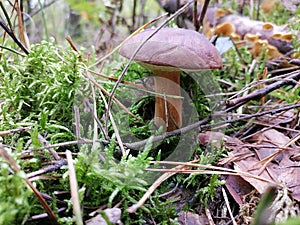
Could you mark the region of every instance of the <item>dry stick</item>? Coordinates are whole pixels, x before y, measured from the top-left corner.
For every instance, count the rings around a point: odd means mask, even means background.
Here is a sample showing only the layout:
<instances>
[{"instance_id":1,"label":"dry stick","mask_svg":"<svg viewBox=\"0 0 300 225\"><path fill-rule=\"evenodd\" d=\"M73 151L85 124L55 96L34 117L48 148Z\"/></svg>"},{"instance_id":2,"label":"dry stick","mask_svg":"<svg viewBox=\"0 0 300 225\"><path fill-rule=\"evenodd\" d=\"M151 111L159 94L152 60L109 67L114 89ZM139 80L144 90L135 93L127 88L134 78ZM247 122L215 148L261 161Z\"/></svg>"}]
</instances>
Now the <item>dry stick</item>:
<instances>
[{"instance_id":1,"label":"dry stick","mask_svg":"<svg viewBox=\"0 0 300 225\"><path fill-rule=\"evenodd\" d=\"M73 50L77 52L79 52L77 48L73 42L70 36L66 36L65 38L70 45Z\"/></svg>"},{"instance_id":2,"label":"dry stick","mask_svg":"<svg viewBox=\"0 0 300 225\"><path fill-rule=\"evenodd\" d=\"M153 143L158 142L166 138L181 134L183 134L200 127L200 129L206 129L204 128L219 126L228 123L236 122L261 116L268 114L273 114L287 110L300 107L300 103L297 104L289 105L288 106L273 110L266 111L250 115L244 116L239 118L223 121L213 124L206 125L211 119L210 117L202 120L195 123L179 129L170 132L162 133L164 134L158 136L154 136L152 141ZM125 146L130 149L134 150L138 150L142 147L145 146L149 139L146 139L141 141L132 143L124 143L124 147ZM225 115L221 113L227 113L225 112L219 112L219 114L215 114L211 115L214 117L219 116L223 116Z\"/></svg>"},{"instance_id":3,"label":"dry stick","mask_svg":"<svg viewBox=\"0 0 300 225\"><path fill-rule=\"evenodd\" d=\"M208 123L210 120L210 118L207 118L187 126L170 132L166 132L161 135L156 136L152 137L152 143L155 143L160 141L166 138L181 134L184 134L194 129L199 128L200 125ZM142 147L146 145L150 138L144 140L132 143L124 143L124 147L125 146L130 149L134 150L138 150Z\"/></svg>"},{"instance_id":4,"label":"dry stick","mask_svg":"<svg viewBox=\"0 0 300 225\"><path fill-rule=\"evenodd\" d=\"M78 185L76 177L76 174L74 166L72 159L72 153L68 150L67 149L66 154L68 164L68 168L70 185L71 193L71 197L73 208L73 212L75 216L76 222L77 225L83 225L83 224L80 205L78 191Z\"/></svg>"},{"instance_id":5,"label":"dry stick","mask_svg":"<svg viewBox=\"0 0 300 225\"><path fill-rule=\"evenodd\" d=\"M132 30L134 30L135 29L136 21L135 19L136 15L137 1L138 0L133 0L133 4L132 15Z\"/></svg>"},{"instance_id":6,"label":"dry stick","mask_svg":"<svg viewBox=\"0 0 300 225\"><path fill-rule=\"evenodd\" d=\"M96 141L98 137L98 129L97 125L99 121L97 114L97 109L96 98L95 89L93 85L91 87L92 92L93 104L92 112L91 110L94 119L93 120L93 126L94 124L93 131L93 139L92 150L95 150L97 148ZM100 128L102 127L101 125Z\"/></svg>"},{"instance_id":7,"label":"dry stick","mask_svg":"<svg viewBox=\"0 0 300 225\"><path fill-rule=\"evenodd\" d=\"M17 45L21 48L23 52L27 55L29 54L29 50L25 47L15 35L13 31L14 30L12 30L5 25L3 21L0 21L0 25L9 35Z\"/></svg>"},{"instance_id":8,"label":"dry stick","mask_svg":"<svg viewBox=\"0 0 300 225\"><path fill-rule=\"evenodd\" d=\"M48 215L45 213L41 213L43 214L34 215L30 217L27 221L41 220L42 219L47 218ZM63 208L58 208L57 211L57 213L59 213L63 212L67 210L67 207L61 207Z\"/></svg>"},{"instance_id":9,"label":"dry stick","mask_svg":"<svg viewBox=\"0 0 300 225\"><path fill-rule=\"evenodd\" d=\"M61 147L73 145L84 144L93 144L93 140L85 139L81 138L80 140L64 142L56 144L48 145L50 146L45 146L37 148L32 148L25 151L22 151L22 153L26 154L31 152L32 151L38 151L51 148ZM109 141L100 139L97 139L97 142L101 143L105 145L108 145L109 143Z\"/></svg>"},{"instance_id":10,"label":"dry stick","mask_svg":"<svg viewBox=\"0 0 300 225\"><path fill-rule=\"evenodd\" d=\"M50 221L52 224L59 225L59 224L54 213L40 193L36 188L29 180L28 178L24 178L24 179L27 184L32 190L36 196L47 213L50 219L51 219ZM15 162L6 151L3 146L0 145L0 155L8 162L15 172L19 173L21 171L20 169Z\"/></svg>"},{"instance_id":11,"label":"dry stick","mask_svg":"<svg viewBox=\"0 0 300 225\"><path fill-rule=\"evenodd\" d=\"M262 116L268 114L275 114L284 111L300 107L300 103L296 104L292 104L278 109L268 110L270 111L265 111L253 114L252 114L238 118L225 121L223 121L213 124L209 125L205 125L201 127L203 128L206 128L210 126L212 127L222 125L228 123L237 122L243 120L250 119L256 117ZM213 116L218 116L218 114L213 114ZM226 111L224 113L228 111L226 109Z\"/></svg>"},{"instance_id":12,"label":"dry stick","mask_svg":"<svg viewBox=\"0 0 300 225\"><path fill-rule=\"evenodd\" d=\"M209 223L209 225L215 225L215 224L212 217L210 210L206 207L205 209L205 213L208 219Z\"/></svg>"},{"instance_id":13,"label":"dry stick","mask_svg":"<svg viewBox=\"0 0 300 225\"><path fill-rule=\"evenodd\" d=\"M48 173L56 170L60 168L65 165L67 165L67 161L63 159L64 160L61 160L57 162L53 165L51 165L47 167L34 172L28 173L27 176L28 179L32 178L36 176Z\"/></svg>"},{"instance_id":14,"label":"dry stick","mask_svg":"<svg viewBox=\"0 0 300 225\"><path fill-rule=\"evenodd\" d=\"M203 26L203 21L206 14L206 13L210 0L205 0L203 5L201 13L199 17L199 22L200 26Z\"/></svg>"},{"instance_id":15,"label":"dry stick","mask_svg":"<svg viewBox=\"0 0 300 225\"><path fill-rule=\"evenodd\" d=\"M179 15L184 12L184 10L190 6L194 1L194 0L187 2L183 7L182 7L178 10L171 16L167 19L159 26L155 29L155 31L148 36L137 48L132 55L129 60L115 84L110 94L110 96L108 100L108 106L107 111L106 113L108 118L108 116L111 106L112 102L112 98L113 98L116 91L119 85L123 79L128 69L134 58L138 52L150 38L154 36L158 31L166 25L172 20ZM106 127L107 129L107 125L106 123ZM154 20L155 21L158 19Z\"/></svg>"},{"instance_id":16,"label":"dry stick","mask_svg":"<svg viewBox=\"0 0 300 225\"><path fill-rule=\"evenodd\" d=\"M79 108L76 106L73 107L74 112L75 124L75 132L77 140L80 140L81 139L80 130L80 121Z\"/></svg>"},{"instance_id":17,"label":"dry stick","mask_svg":"<svg viewBox=\"0 0 300 225\"><path fill-rule=\"evenodd\" d=\"M196 1L198 0L194 1L193 12L193 22L195 30L195 31L199 31L200 27L200 25L199 21L197 17L198 11L197 13L198 5L198 1Z\"/></svg>"},{"instance_id":18,"label":"dry stick","mask_svg":"<svg viewBox=\"0 0 300 225\"><path fill-rule=\"evenodd\" d=\"M26 131L31 129L31 127L20 127L22 128L18 128L4 131L0 131L0 136L3 136L11 134L18 132Z\"/></svg>"},{"instance_id":19,"label":"dry stick","mask_svg":"<svg viewBox=\"0 0 300 225\"><path fill-rule=\"evenodd\" d=\"M9 16L5 6L4 5L2 1L0 1L0 8L1 8L7 23L8 23L9 28L12 29L13 29L12 24L10 18L10 16ZM5 37L4 37L2 43L3 45L4 41ZM5 36L5 32L4 35Z\"/></svg>"},{"instance_id":20,"label":"dry stick","mask_svg":"<svg viewBox=\"0 0 300 225\"><path fill-rule=\"evenodd\" d=\"M52 156L55 160L60 160L60 157L57 153L53 148L49 148L49 151ZM42 135L38 134L38 138L40 142L44 144L45 146L49 146L49 143Z\"/></svg>"},{"instance_id":21,"label":"dry stick","mask_svg":"<svg viewBox=\"0 0 300 225\"><path fill-rule=\"evenodd\" d=\"M267 80L254 81L248 84L247 87L245 87L240 90L236 92L235 93L234 95L229 98L229 100L234 99L236 95L237 96L241 95L242 93L254 88L258 87L264 84L269 83L280 81L283 79L284 79L290 74L282 74L284 75L280 75L275 77L270 78ZM248 73L250 73L250 68L249 71Z\"/></svg>"},{"instance_id":22,"label":"dry stick","mask_svg":"<svg viewBox=\"0 0 300 225\"><path fill-rule=\"evenodd\" d=\"M230 111L238 107L242 104L244 104L249 101L254 99L258 99L275 90L285 85L295 82L295 80L296 80L300 79L300 71L297 71L293 72L288 76L282 80L278 81L263 88L255 91L248 95L238 98L230 100L227 101L226 104L231 107L226 110L226 111L229 110Z\"/></svg>"},{"instance_id":23,"label":"dry stick","mask_svg":"<svg viewBox=\"0 0 300 225\"><path fill-rule=\"evenodd\" d=\"M88 68L82 67L84 66L78 66L83 69L84 69L93 74L102 78L112 81L116 82L119 79L112 77L111 77L107 75L105 75L101 73L94 71ZM143 86L130 82L122 80L121 83L124 84L125 84L131 87L139 89L146 90Z\"/></svg>"}]
</instances>

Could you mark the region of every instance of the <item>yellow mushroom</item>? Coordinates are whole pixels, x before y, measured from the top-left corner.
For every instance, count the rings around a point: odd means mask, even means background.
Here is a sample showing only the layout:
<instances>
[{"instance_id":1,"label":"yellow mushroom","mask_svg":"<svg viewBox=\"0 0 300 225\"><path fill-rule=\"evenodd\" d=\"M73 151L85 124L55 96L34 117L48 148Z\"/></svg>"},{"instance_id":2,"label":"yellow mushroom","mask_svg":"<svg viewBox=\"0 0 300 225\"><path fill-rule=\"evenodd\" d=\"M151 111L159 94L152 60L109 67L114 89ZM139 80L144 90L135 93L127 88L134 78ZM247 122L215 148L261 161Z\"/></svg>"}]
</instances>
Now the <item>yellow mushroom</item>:
<instances>
[{"instance_id":1,"label":"yellow mushroom","mask_svg":"<svg viewBox=\"0 0 300 225\"><path fill-rule=\"evenodd\" d=\"M235 28L234 25L233 25L229 22L225 22L221 24L220 24L214 29L214 33L215 35L224 36L229 36L233 33L235 32Z\"/></svg>"},{"instance_id":2,"label":"yellow mushroom","mask_svg":"<svg viewBox=\"0 0 300 225\"><path fill-rule=\"evenodd\" d=\"M274 28L273 24L269 23L264 23L262 27L264 31L265 30L268 31L272 31Z\"/></svg>"}]
</instances>

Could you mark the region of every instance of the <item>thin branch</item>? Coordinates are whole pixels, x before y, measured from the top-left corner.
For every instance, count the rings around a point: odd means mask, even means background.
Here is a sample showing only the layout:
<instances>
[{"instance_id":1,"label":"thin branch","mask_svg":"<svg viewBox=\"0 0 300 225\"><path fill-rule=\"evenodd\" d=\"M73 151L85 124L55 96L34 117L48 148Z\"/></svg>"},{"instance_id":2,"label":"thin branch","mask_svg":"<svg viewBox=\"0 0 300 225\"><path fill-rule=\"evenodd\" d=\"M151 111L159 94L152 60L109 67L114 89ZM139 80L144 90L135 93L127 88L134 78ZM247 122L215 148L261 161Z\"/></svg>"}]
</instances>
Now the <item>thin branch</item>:
<instances>
[{"instance_id":1,"label":"thin branch","mask_svg":"<svg viewBox=\"0 0 300 225\"><path fill-rule=\"evenodd\" d=\"M291 84L292 83L296 81L294 80L299 80L300 78L300 72L299 70L291 73L290 74L290 75L283 79L269 85L261 89L255 91L250 94L235 99L229 100L226 103L227 106L232 106L228 109L230 109L230 111L237 108L241 105L246 103L251 100L255 99L259 99L269 93L285 85Z\"/></svg>"},{"instance_id":2,"label":"thin branch","mask_svg":"<svg viewBox=\"0 0 300 225\"><path fill-rule=\"evenodd\" d=\"M161 135L153 137L153 143L161 141L165 139L166 138L171 137L177 135L183 134L195 129L206 129L210 127L215 127L226 124L245 120L253 118L262 116L268 114L274 114L296 108L300 108L300 103L296 104L288 105L287 106L276 109L266 111L253 114L239 117L234 119L228 120L223 121L212 124L208 124L211 120L211 118L222 117L228 115L228 111L221 112L217 112L211 115L211 117L202 120L195 123L179 129L169 132L167 132ZM130 149L135 150L139 150L140 148L145 146L149 139L146 139L141 141L132 143L124 143L124 147L125 146Z\"/></svg>"},{"instance_id":3,"label":"thin branch","mask_svg":"<svg viewBox=\"0 0 300 225\"><path fill-rule=\"evenodd\" d=\"M195 30L195 31L199 31L200 27L200 23L199 22L197 14L198 16L198 1L196 0L194 1L193 12L193 22Z\"/></svg>"},{"instance_id":4,"label":"thin branch","mask_svg":"<svg viewBox=\"0 0 300 225\"><path fill-rule=\"evenodd\" d=\"M20 127L22 128L18 128L4 131L0 131L0 136L3 136L11 134L18 132L26 131L31 129L31 127Z\"/></svg>"},{"instance_id":5,"label":"thin branch","mask_svg":"<svg viewBox=\"0 0 300 225\"><path fill-rule=\"evenodd\" d=\"M0 25L9 35L14 41L22 50L27 56L29 53L28 49L27 49L15 35L13 31L14 30L12 30L8 27L7 27L3 21L0 21Z\"/></svg>"},{"instance_id":6,"label":"thin branch","mask_svg":"<svg viewBox=\"0 0 300 225\"><path fill-rule=\"evenodd\" d=\"M199 22L200 26L203 26L203 21L206 14L206 13L210 0L205 0L203 5L201 13L199 17Z\"/></svg>"}]
</instances>

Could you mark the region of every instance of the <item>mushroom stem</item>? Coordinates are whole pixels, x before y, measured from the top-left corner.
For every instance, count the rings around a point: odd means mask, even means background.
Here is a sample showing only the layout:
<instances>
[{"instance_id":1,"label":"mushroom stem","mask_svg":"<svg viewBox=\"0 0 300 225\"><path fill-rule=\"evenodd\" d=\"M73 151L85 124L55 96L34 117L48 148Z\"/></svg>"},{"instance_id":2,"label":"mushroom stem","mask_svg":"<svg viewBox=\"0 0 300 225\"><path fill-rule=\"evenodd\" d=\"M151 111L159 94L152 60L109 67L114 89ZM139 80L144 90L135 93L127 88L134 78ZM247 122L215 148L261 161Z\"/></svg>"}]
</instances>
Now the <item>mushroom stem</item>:
<instances>
[{"instance_id":1,"label":"mushroom stem","mask_svg":"<svg viewBox=\"0 0 300 225\"><path fill-rule=\"evenodd\" d=\"M155 92L160 94L156 96L155 103L155 125L158 127L163 126L164 130L171 131L180 128L182 125L182 102L180 86L180 70L176 69L178 70L166 71L158 70L154 71L155 77Z\"/></svg>"}]
</instances>

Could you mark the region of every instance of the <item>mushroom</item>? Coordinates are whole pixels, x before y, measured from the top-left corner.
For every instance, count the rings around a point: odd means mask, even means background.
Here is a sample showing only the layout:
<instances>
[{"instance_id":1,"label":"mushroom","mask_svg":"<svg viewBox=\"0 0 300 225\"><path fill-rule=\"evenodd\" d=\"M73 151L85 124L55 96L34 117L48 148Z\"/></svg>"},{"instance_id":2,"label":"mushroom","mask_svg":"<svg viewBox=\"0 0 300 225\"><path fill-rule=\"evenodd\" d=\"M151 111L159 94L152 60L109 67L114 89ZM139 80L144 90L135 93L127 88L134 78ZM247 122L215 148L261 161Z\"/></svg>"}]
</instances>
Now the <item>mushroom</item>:
<instances>
[{"instance_id":1,"label":"mushroom","mask_svg":"<svg viewBox=\"0 0 300 225\"><path fill-rule=\"evenodd\" d=\"M145 43L137 53L134 60L152 71L154 75L156 96L155 101L155 111L154 122L157 127L163 126L165 130L170 131L180 128L182 125L182 102L180 84L180 70L191 71L196 71L206 69L215 69L223 67L220 55L216 48L209 42L205 36L195 31L177 28L164 28L160 30ZM147 29L134 36L124 43L120 50L120 54L129 59L143 41L144 42L154 31L154 29Z\"/></svg>"}]
</instances>

